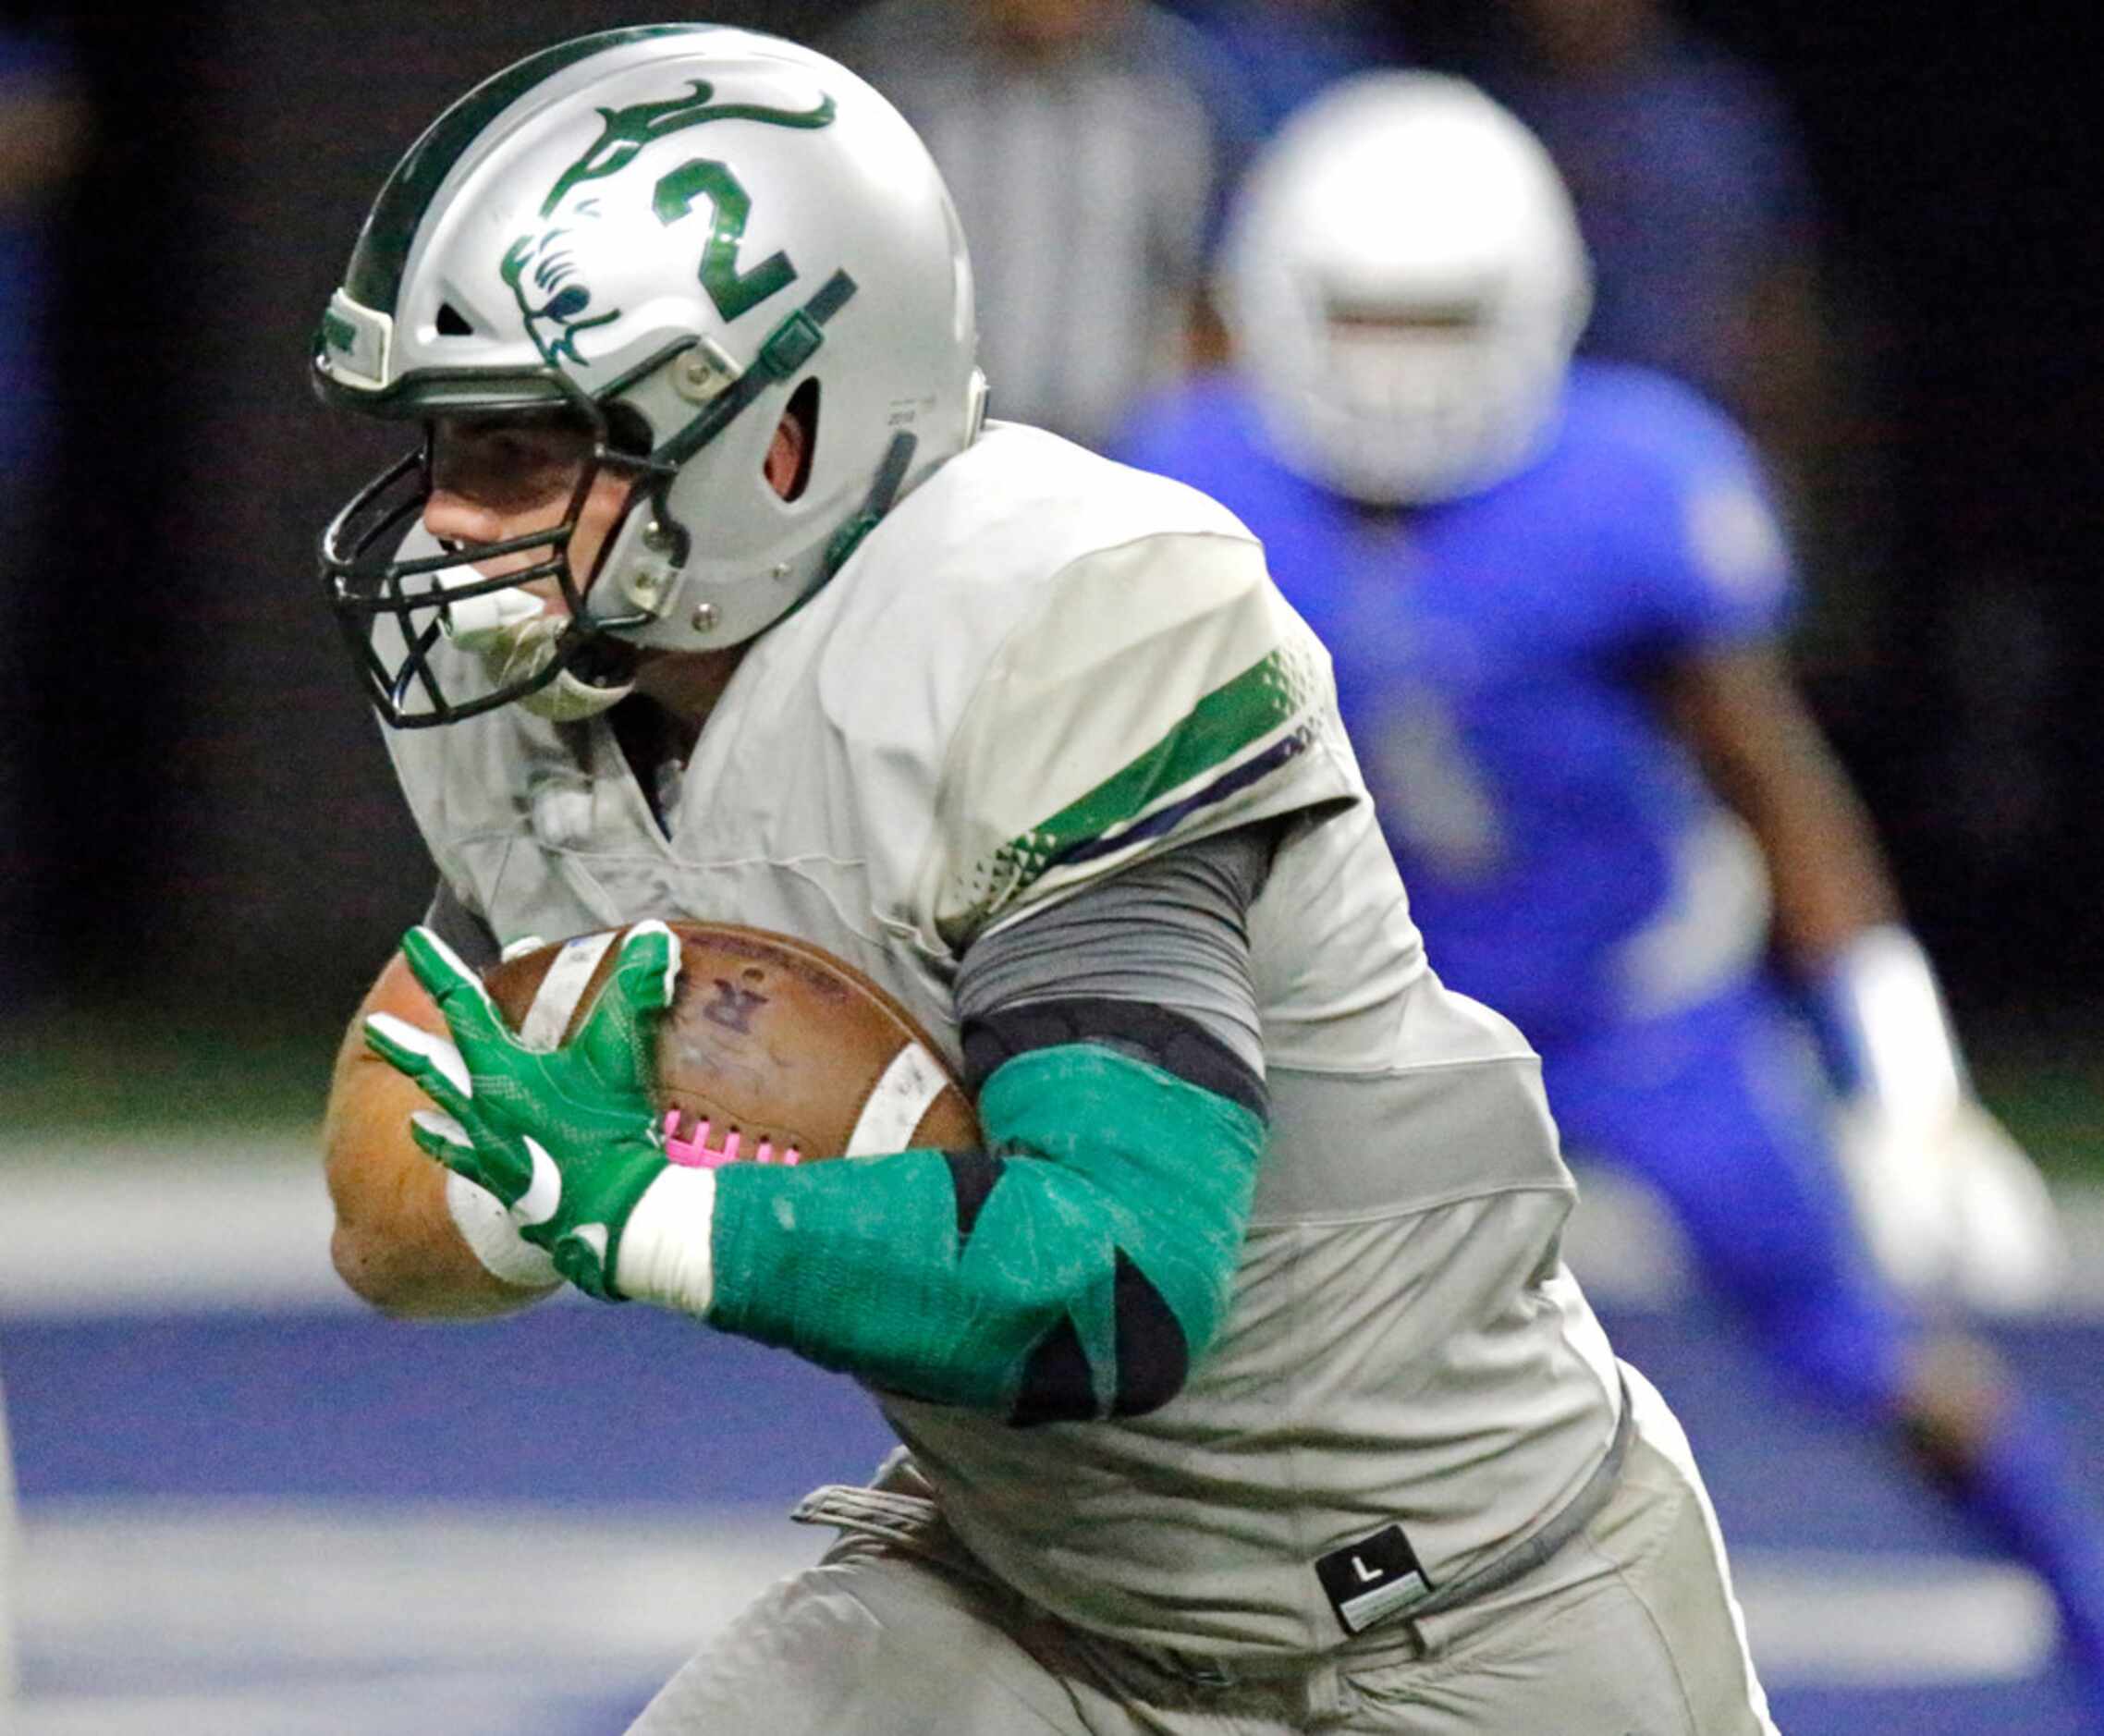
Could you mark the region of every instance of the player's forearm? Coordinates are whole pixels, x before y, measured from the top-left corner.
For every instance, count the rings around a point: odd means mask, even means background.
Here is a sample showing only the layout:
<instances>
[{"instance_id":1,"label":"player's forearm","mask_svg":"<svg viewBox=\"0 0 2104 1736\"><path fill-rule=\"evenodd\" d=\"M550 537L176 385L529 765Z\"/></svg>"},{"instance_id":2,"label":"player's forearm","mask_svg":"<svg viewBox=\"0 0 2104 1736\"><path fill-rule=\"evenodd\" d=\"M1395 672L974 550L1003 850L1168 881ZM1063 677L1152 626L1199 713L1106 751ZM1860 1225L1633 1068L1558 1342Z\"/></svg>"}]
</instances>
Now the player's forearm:
<instances>
[{"instance_id":1,"label":"player's forearm","mask_svg":"<svg viewBox=\"0 0 2104 1736\"><path fill-rule=\"evenodd\" d=\"M1835 770L1804 777L1808 788L1788 801L1766 800L1756 791L1740 808L1759 838L1772 883L1774 944L1795 975L1807 979L1816 976L1866 931L1900 921L1899 902L1865 812Z\"/></svg>"},{"instance_id":2,"label":"player's forearm","mask_svg":"<svg viewBox=\"0 0 2104 1736\"><path fill-rule=\"evenodd\" d=\"M1260 1120L1242 1106L1115 1053L1090 1045L1036 1052L1009 1063L989 1082L980 1109L996 1154L910 1152L863 1164L822 1164L797 1169L727 1165L709 1180L671 1174L658 1201L645 1196L623 1238L617 1278L624 1293L701 1313L713 1323L902 1394L1036 1421L1139 1413L1167 1401L1216 1335L1223 1320L1265 1133ZM705 1260L691 1258L700 1234L710 1243Z\"/></svg>"},{"instance_id":3,"label":"player's forearm","mask_svg":"<svg viewBox=\"0 0 2104 1736\"><path fill-rule=\"evenodd\" d=\"M1775 947L1797 975L1812 980L1865 931L1901 920L1896 891L1869 814L1773 651L1755 648L1697 660L1675 671L1669 694L1677 725L1696 751L1718 792L1747 824L1758 841L1771 879Z\"/></svg>"},{"instance_id":4,"label":"player's forearm","mask_svg":"<svg viewBox=\"0 0 2104 1736\"><path fill-rule=\"evenodd\" d=\"M1681 671L1675 693L1681 721L1721 791L1757 834L1774 886L1776 945L1803 988L1836 1081L1847 1093L1916 1131L1944 1123L1966 1096L1965 1072L1933 970L1902 919L1899 900L1867 813L1772 652L1750 650L1700 661Z\"/></svg>"},{"instance_id":5,"label":"player's forearm","mask_svg":"<svg viewBox=\"0 0 2104 1736\"><path fill-rule=\"evenodd\" d=\"M336 1062L324 1130L325 1174L336 1219L330 1250L336 1271L358 1295L386 1313L410 1316L471 1318L510 1313L541 1298L552 1284L508 1282L473 1251L462 1231L457 1183L409 1139L410 1117L432 1106L425 1094L365 1049L361 1029L364 1013L386 1009L427 1028L444 1021L396 961L382 978L353 1021Z\"/></svg>"}]
</instances>

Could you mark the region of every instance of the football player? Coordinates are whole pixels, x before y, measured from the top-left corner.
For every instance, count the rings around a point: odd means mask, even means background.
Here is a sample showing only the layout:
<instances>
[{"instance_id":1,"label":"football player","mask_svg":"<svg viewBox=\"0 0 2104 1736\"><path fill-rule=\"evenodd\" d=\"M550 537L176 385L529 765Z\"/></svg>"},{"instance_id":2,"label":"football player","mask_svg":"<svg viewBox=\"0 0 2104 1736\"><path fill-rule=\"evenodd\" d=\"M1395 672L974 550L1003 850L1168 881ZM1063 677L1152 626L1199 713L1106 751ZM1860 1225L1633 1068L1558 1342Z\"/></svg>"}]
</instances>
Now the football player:
<instances>
[{"instance_id":1,"label":"football player","mask_svg":"<svg viewBox=\"0 0 2104 1736\"><path fill-rule=\"evenodd\" d=\"M519 1308L559 1285L679 1311L864 1381L904 1445L872 1487L828 1487L801 1510L844 1540L710 1642L642 1713L640 1731L1093 1732L1205 1729L1753 1732L1770 1730L1709 1506L1678 1424L1642 1375L1618 1363L1558 1251L1572 1192L1526 1042L1433 976L1336 713L1326 655L1269 583L1260 545L1213 500L1024 426L984 421L969 264L950 202L923 145L882 96L831 61L763 34L667 24L566 42L499 73L441 115L382 188L318 333L313 379L329 404L417 431L415 450L349 505L324 536L323 575L441 881L431 914L378 977L342 1049L325 1129L338 1269L383 1309L454 1316ZM673 986L676 916L786 930L855 964L917 1014L974 1090L985 1147L797 1167L667 1163L639 1057ZM569 1045L532 1050L501 1028L474 972L513 944L621 926L611 982Z\"/></svg>"},{"instance_id":2,"label":"football player","mask_svg":"<svg viewBox=\"0 0 2104 1736\"><path fill-rule=\"evenodd\" d=\"M2104 1664L2104 1556L2053 1437L1981 1343L1926 1324L1925 1288L1997 1302L2033 1299L2049 1284L2059 1253L2049 1200L2033 1168L1974 1098L1927 959L1907 928L1866 818L1786 676L1779 641L1792 588L1788 552L1745 440L1706 402L1657 373L1571 360L1588 307L1588 266L1562 182L1535 138L1473 86L1434 74L1387 71L1340 84L1299 115L1256 166L1231 218L1222 275L1235 367L1157 396L1126 432L1120 456L1206 490L1258 534L1288 599L1334 651L1339 703L1442 979L1514 1017L1537 1049L1566 1149L1626 1166L1663 1193L1704 1268L1783 1365L1865 1424L1893 1434L2058 1592L2068 1636L2092 1671ZM1834 1099L1800 1013L1807 1005L1844 1090L1847 1169L1836 1165ZM1842 1176L1856 1175L1882 1266L1868 1256Z\"/></svg>"}]
</instances>

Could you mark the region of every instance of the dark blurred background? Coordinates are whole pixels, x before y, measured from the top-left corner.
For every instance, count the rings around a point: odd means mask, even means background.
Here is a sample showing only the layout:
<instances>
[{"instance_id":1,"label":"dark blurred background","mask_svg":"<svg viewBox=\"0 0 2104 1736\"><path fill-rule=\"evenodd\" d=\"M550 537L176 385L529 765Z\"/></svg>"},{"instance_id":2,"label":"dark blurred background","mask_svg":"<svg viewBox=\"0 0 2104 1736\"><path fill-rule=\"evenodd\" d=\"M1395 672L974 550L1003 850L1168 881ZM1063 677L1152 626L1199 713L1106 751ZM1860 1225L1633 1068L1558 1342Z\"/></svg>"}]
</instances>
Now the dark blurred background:
<instances>
[{"instance_id":1,"label":"dark blurred background","mask_svg":"<svg viewBox=\"0 0 2104 1736\"><path fill-rule=\"evenodd\" d=\"M58 44L58 80L77 97L78 142L45 206L51 269L44 313L16 330L55 382L42 499L10 496L0 568L7 795L3 1003L18 1015L143 1011L197 1031L327 1042L429 891L431 875L312 577L314 534L346 494L392 452L388 437L324 415L305 383L307 342L373 190L423 123L471 83L547 42L635 17L565 0L434 9L394 0L270 6L202 2L183 8L6 7L10 29ZM2098 310L2104 239L2092 73L2043 12L1955 0L1927 12L1781 0L1687 0L1683 16L1766 73L1791 110L1812 184L1841 403L1815 482L1841 527L1817 560L1803 651L1813 697L1880 822L1915 919L1968 1024L2056 1045L2098 1026L2104 931L2092 889L2102 833L2084 691L2098 651L2097 430L2104 422ZM1466 41L1475 6L1369 7L1433 60ZM817 1L711 7L722 20L809 35L850 9ZM11 1043L49 1025L18 1018Z\"/></svg>"}]
</instances>

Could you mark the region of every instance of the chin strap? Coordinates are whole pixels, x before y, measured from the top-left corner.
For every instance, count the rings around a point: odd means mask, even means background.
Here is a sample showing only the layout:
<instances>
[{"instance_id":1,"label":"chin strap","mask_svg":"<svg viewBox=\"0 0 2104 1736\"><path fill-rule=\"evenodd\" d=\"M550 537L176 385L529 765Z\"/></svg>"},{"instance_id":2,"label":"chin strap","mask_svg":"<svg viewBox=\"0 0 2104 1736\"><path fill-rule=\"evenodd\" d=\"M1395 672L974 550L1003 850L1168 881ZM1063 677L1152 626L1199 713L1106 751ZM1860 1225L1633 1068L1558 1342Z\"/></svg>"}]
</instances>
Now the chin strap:
<instances>
[{"instance_id":1,"label":"chin strap","mask_svg":"<svg viewBox=\"0 0 2104 1736\"><path fill-rule=\"evenodd\" d=\"M544 685L527 691L517 703L526 711L555 723L581 722L611 709L633 691L633 681L606 686L590 682L565 669Z\"/></svg>"},{"instance_id":2,"label":"chin strap","mask_svg":"<svg viewBox=\"0 0 2104 1736\"><path fill-rule=\"evenodd\" d=\"M824 325L857 293L855 280L844 270L836 272L801 308L790 312L761 345L751 366L709 398L705 408L650 455L653 465L678 469L716 438L769 386L790 380L824 344Z\"/></svg>"},{"instance_id":3,"label":"chin strap","mask_svg":"<svg viewBox=\"0 0 2104 1736\"><path fill-rule=\"evenodd\" d=\"M818 580L807 595L815 593L840 569L891 507L901 486L918 444L917 435L903 430L894 434L862 508L843 524L829 544Z\"/></svg>"}]
</instances>

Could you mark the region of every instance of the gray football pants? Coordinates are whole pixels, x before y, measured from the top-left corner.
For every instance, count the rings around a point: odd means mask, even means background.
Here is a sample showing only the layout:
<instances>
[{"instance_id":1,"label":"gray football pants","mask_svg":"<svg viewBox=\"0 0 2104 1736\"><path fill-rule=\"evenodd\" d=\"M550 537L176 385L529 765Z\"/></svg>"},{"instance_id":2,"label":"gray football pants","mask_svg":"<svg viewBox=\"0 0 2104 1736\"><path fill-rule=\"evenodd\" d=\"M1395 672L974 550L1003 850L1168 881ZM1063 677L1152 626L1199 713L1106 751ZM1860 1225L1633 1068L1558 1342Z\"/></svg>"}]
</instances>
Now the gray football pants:
<instances>
[{"instance_id":1,"label":"gray football pants","mask_svg":"<svg viewBox=\"0 0 2104 1736\"><path fill-rule=\"evenodd\" d=\"M647 1707L630 1736L1272 1736L1303 1730L1425 1736L1775 1736L1747 1652L1708 1502L1676 1422L1647 1386L1634 1382L1639 1424L1617 1492L1584 1531L1536 1570L1480 1603L1417 1621L1394 1619L1320 1659L1203 1663L1122 1644L1070 1628L994 1582L932 1528L925 1540L850 1530L820 1564L782 1581L703 1646Z\"/></svg>"}]
</instances>

